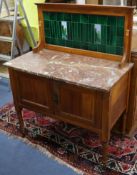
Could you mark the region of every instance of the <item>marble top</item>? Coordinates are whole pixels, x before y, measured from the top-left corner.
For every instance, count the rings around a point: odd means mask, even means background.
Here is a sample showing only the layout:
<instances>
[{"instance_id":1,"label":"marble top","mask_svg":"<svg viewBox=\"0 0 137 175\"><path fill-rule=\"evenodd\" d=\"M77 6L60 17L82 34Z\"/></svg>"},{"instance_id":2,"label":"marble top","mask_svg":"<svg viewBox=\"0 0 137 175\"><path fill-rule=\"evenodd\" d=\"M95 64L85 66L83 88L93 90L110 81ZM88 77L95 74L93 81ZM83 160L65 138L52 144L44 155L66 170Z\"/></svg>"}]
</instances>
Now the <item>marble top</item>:
<instances>
[{"instance_id":1,"label":"marble top","mask_svg":"<svg viewBox=\"0 0 137 175\"><path fill-rule=\"evenodd\" d=\"M67 82L81 86L85 86L83 87L98 89L104 91L110 91L111 89L120 78L128 71L132 68L133 64L131 63L127 64L124 68L120 69L119 66L119 62L107 60L85 56L56 51L44 49L43 50L37 53L30 52L8 62L5 65L21 71L26 72L40 76L46 77Z\"/></svg>"}]
</instances>

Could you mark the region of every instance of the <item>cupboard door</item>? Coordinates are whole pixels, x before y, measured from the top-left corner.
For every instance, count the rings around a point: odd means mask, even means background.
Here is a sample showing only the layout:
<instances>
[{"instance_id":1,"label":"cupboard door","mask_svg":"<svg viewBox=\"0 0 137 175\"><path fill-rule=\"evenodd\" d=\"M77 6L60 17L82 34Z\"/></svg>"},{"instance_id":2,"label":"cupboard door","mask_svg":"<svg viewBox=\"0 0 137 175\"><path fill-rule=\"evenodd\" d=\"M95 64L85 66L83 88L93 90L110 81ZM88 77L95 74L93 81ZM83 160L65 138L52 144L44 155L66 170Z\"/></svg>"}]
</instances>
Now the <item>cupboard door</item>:
<instances>
[{"instance_id":1,"label":"cupboard door","mask_svg":"<svg viewBox=\"0 0 137 175\"><path fill-rule=\"evenodd\" d=\"M58 109L55 112L59 117L65 121L66 121L73 124L78 124L83 127L88 125L90 129L90 127L95 127L93 126L100 128L101 126L101 103L99 101L99 96L97 92L93 90L91 90L84 88L79 87L68 84L63 83L59 84L58 83L54 83L54 91L56 95L57 93L58 99L57 104L55 100L56 106L54 109ZM100 108L100 109L96 110L96 108Z\"/></svg>"},{"instance_id":2,"label":"cupboard door","mask_svg":"<svg viewBox=\"0 0 137 175\"><path fill-rule=\"evenodd\" d=\"M44 114L46 111L47 115L49 111L53 111L51 109L51 84L50 80L42 77L26 73L16 71L15 76L16 74L16 79L14 83L15 85L16 83L16 89L19 94L18 93L18 98L20 103L27 108L31 109L35 111L42 112L43 110Z\"/></svg>"}]
</instances>

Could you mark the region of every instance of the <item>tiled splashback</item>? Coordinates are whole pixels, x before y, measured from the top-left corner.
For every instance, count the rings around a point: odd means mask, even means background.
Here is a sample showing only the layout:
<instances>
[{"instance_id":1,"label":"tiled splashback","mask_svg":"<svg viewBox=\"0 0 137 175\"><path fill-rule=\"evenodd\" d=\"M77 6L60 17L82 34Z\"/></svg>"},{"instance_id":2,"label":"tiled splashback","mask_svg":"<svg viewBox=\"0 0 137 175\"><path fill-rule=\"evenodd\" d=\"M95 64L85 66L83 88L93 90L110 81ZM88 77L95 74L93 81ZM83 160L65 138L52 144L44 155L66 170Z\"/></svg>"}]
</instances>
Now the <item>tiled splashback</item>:
<instances>
[{"instance_id":1,"label":"tiled splashback","mask_svg":"<svg viewBox=\"0 0 137 175\"><path fill-rule=\"evenodd\" d=\"M44 21L45 39L48 44L58 45L63 46L74 48L84 49L85 50L89 50L106 53L119 55L123 55L124 35L124 21L125 21L124 17L123 17L96 15L74 14L66 13L44 12Z\"/></svg>"}]
</instances>

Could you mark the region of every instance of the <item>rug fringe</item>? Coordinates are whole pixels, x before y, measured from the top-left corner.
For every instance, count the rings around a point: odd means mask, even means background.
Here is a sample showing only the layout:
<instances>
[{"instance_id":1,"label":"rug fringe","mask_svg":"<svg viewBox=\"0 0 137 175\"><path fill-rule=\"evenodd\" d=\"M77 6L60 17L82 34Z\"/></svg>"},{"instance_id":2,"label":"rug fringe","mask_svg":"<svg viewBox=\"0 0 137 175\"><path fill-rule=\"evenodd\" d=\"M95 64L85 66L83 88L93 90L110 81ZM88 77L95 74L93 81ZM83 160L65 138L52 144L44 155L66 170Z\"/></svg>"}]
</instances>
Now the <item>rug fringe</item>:
<instances>
[{"instance_id":1,"label":"rug fringe","mask_svg":"<svg viewBox=\"0 0 137 175\"><path fill-rule=\"evenodd\" d=\"M18 139L19 140L23 142L24 143L25 143L29 145L33 148L37 149L42 153L48 156L48 158L51 158L58 162L59 164L67 166L67 167L72 169L72 170L80 175L86 175L80 170L79 170L76 168L68 164L62 160L51 153L45 148L44 148L41 146L37 144L33 143L26 138L23 138L19 136L13 135L12 133L8 133L8 132L1 129L0 128L0 132L12 138Z\"/></svg>"}]
</instances>

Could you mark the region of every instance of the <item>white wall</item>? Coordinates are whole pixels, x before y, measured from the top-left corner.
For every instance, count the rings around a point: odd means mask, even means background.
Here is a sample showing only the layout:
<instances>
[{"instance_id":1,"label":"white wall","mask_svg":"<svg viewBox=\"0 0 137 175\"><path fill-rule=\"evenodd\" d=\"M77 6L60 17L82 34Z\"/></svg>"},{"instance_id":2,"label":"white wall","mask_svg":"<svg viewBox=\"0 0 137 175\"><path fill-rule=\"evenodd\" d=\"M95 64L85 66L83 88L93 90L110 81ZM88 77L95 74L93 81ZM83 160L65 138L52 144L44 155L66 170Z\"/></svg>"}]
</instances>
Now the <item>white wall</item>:
<instances>
[{"instance_id":1,"label":"white wall","mask_svg":"<svg viewBox=\"0 0 137 175\"><path fill-rule=\"evenodd\" d=\"M98 0L86 0L86 4L98 4Z\"/></svg>"},{"instance_id":2,"label":"white wall","mask_svg":"<svg viewBox=\"0 0 137 175\"><path fill-rule=\"evenodd\" d=\"M126 5L127 4L127 0L103 0L103 4L106 5Z\"/></svg>"},{"instance_id":3,"label":"white wall","mask_svg":"<svg viewBox=\"0 0 137 175\"><path fill-rule=\"evenodd\" d=\"M11 7L14 5L14 0L6 0L8 5Z\"/></svg>"}]
</instances>

